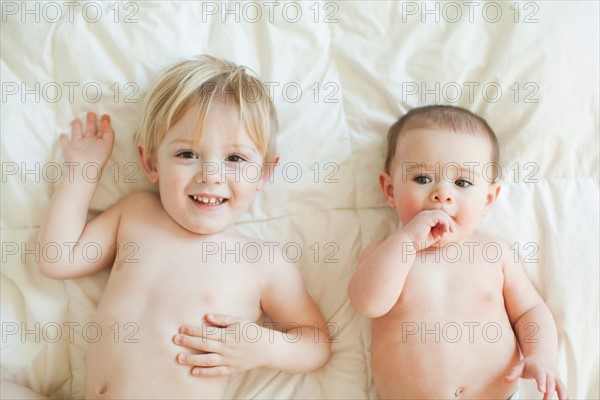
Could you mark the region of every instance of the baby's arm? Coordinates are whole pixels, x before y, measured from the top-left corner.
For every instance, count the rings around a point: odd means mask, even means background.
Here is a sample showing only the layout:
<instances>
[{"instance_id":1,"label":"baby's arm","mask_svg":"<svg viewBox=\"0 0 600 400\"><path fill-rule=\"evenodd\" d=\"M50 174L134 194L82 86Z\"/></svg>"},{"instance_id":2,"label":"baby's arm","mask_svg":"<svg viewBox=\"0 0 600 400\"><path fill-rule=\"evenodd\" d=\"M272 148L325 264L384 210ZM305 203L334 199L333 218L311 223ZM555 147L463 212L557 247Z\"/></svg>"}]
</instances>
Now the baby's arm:
<instances>
[{"instance_id":1,"label":"baby's arm","mask_svg":"<svg viewBox=\"0 0 600 400\"><path fill-rule=\"evenodd\" d=\"M556 325L549 309L537 292L527 276L522 264L511 259L508 255L503 264L504 280L504 286L503 293L507 312L524 357L519 364L515 366L505 380L512 382L520 378L536 379L539 392L544 393L544 399L551 399L556 391L560 400L568 398L566 387L559 378L556 368L558 345ZM507 251L502 254L512 254L505 245Z\"/></svg>"},{"instance_id":2,"label":"baby's arm","mask_svg":"<svg viewBox=\"0 0 600 400\"><path fill-rule=\"evenodd\" d=\"M178 362L193 366L192 373L198 376L211 376L226 375L259 367L267 367L291 373L307 372L318 368L326 362L330 355L330 340L327 324L319 309L305 289L302 278L295 265L281 260L278 264L266 269L264 273L267 279L261 300L261 307L273 322L263 327L253 322L223 315L207 315L206 319L209 324L222 328L226 333L207 334L208 329L198 327L184 326L174 340L177 344L206 352L206 354L179 354ZM231 333L227 341L227 331L241 333L235 338Z\"/></svg>"},{"instance_id":3,"label":"baby's arm","mask_svg":"<svg viewBox=\"0 0 600 400\"><path fill-rule=\"evenodd\" d=\"M366 248L360 255L357 268L350 282L348 292L351 303L357 312L370 318L376 318L384 315L391 309L398 299L402 291L407 276L414 261L416 252L431 246L442 238L445 234L454 230L454 223L448 215L440 210L426 210L419 213L403 227L381 243L374 243Z\"/></svg>"},{"instance_id":4,"label":"baby's arm","mask_svg":"<svg viewBox=\"0 0 600 400\"><path fill-rule=\"evenodd\" d=\"M39 265L40 273L55 279L66 279L91 274L110 265L115 255L114 243L118 221L118 214L113 208L86 224L86 219L89 206L100 180L96 176L96 166L102 169L106 164L112 152L114 136L108 115L103 115L99 130L96 126L96 115L88 112L85 132L79 120L72 122L72 136L70 142L66 134L60 135L60 142L66 164L69 168L69 174L64 174L54 194L51 199L38 235L39 245L41 249L50 244L61 248L58 259L47 260L42 256ZM87 244L99 249L99 256L88 257L85 250ZM88 172L94 170L93 174Z\"/></svg>"}]
</instances>

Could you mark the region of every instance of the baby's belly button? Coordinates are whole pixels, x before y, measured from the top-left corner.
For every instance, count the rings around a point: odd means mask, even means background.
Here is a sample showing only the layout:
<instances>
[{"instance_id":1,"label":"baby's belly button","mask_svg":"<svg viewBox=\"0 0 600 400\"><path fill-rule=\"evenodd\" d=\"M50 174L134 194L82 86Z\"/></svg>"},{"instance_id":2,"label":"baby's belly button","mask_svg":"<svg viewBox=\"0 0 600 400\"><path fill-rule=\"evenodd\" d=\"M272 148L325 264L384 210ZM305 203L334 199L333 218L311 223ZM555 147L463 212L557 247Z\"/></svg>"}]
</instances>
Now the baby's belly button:
<instances>
[{"instance_id":1,"label":"baby's belly button","mask_svg":"<svg viewBox=\"0 0 600 400\"><path fill-rule=\"evenodd\" d=\"M459 398L464 391L464 387L459 387L454 393L454 397L457 398Z\"/></svg>"}]
</instances>

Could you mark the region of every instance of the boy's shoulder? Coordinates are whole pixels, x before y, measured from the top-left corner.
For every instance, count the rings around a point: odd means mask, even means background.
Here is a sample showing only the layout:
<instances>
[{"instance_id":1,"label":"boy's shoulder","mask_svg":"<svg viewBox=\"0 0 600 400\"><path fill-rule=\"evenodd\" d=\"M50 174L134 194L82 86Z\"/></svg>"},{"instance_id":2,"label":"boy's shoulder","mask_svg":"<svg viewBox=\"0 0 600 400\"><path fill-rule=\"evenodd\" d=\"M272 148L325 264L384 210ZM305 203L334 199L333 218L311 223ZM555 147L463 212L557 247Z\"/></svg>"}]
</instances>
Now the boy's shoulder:
<instances>
[{"instance_id":1,"label":"boy's shoulder","mask_svg":"<svg viewBox=\"0 0 600 400\"><path fill-rule=\"evenodd\" d=\"M115 206L122 208L132 208L140 210L154 207L161 206L160 196L157 192L149 191L139 191L127 195L122 198L115 203Z\"/></svg>"},{"instance_id":2,"label":"boy's shoulder","mask_svg":"<svg viewBox=\"0 0 600 400\"><path fill-rule=\"evenodd\" d=\"M160 201L160 197L158 192L146 190L142 191L137 191L129 194L122 198L122 200L132 201L132 200L149 202L152 201Z\"/></svg>"}]
</instances>

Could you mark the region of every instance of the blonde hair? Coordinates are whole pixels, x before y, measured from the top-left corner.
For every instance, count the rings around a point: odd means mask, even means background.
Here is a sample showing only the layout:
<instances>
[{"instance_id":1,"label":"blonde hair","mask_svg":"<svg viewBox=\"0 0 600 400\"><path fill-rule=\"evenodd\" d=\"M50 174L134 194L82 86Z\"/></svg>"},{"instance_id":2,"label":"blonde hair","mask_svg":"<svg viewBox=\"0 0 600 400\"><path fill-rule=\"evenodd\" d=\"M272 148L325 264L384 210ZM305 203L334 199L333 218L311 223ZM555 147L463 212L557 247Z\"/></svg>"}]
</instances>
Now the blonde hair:
<instances>
[{"instance_id":1,"label":"blonde hair","mask_svg":"<svg viewBox=\"0 0 600 400\"><path fill-rule=\"evenodd\" d=\"M493 130L485 120L467 109L455 106L443 105L433 105L429 106L419 107L411 110L390 127L388 134L388 143L387 154L385 162L384 171L388 173L395 154L397 144L401 137L410 131L420 129L433 129L438 128L450 130L459 133L463 133L483 136L488 140L491 146L491 159L493 163L498 164L500 155L498 140Z\"/></svg>"},{"instance_id":2,"label":"blonde hair","mask_svg":"<svg viewBox=\"0 0 600 400\"><path fill-rule=\"evenodd\" d=\"M190 108L197 106L200 128L198 133L201 135L213 101L220 96L220 101L225 102L228 98L228 105L233 106L239 115L240 128L244 127L264 158L268 160L275 156L275 133L277 129L277 120L276 111L262 82L256 77L248 74L245 67L207 55L202 55L195 58L182 61L170 66L162 73L146 95L144 102L142 116L135 138L136 144L142 147L151 157L155 157L159 146L168 130L176 124Z\"/></svg>"}]
</instances>

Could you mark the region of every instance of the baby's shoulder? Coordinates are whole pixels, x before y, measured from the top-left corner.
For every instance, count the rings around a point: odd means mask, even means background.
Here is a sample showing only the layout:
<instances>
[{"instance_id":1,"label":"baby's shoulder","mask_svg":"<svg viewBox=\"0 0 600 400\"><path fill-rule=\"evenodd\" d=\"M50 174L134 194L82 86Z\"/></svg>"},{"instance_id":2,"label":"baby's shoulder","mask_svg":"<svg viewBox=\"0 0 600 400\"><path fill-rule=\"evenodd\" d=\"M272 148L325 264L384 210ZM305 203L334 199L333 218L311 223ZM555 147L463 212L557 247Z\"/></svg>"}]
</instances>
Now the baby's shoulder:
<instances>
[{"instance_id":1,"label":"baby's shoulder","mask_svg":"<svg viewBox=\"0 0 600 400\"><path fill-rule=\"evenodd\" d=\"M476 249L480 249L486 260L497 260L500 266L504 269L508 266L515 264L514 257L514 248L503 238L482 232L476 231L469 239L471 246L475 246Z\"/></svg>"},{"instance_id":2,"label":"baby's shoulder","mask_svg":"<svg viewBox=\"0 0 600 400\"><path fill-rule=\"evenodd\" d=\"M363 261L366 258L374 251L383 243L383 240L379 240L371 243L367 246L359 253L358 260L359 263Z\"/></svg>"},{"instance_id":3,"label":"baby's shoulder","mask_svg":"<svg viewBox=\"0 0 600 400\"><path fill-rule=\"evenodd\" d=\"M500 248L504 250L504 248L508 248L507 242L503 239L499 237L486 233L487 232L476 231L471 235L467 241L474 242L478 245L485 246L494 246Z\"/></svg>"}]
</instances>

